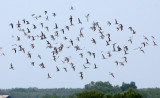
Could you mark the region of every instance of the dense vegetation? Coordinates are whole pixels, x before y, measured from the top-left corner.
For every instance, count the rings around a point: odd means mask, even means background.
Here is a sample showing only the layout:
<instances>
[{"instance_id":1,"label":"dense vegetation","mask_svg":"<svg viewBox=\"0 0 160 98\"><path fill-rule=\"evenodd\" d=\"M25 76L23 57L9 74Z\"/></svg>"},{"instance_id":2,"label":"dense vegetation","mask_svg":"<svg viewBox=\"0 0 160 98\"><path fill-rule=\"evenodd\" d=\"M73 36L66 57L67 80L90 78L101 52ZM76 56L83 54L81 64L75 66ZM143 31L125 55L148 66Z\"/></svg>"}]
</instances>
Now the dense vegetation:
<instances>
[{"instance_id":1,"label":"dense vegetation","mask_svg":"<svg viewBox=\"0 0 160 98\"><path fill-rule=\"evenodd\" d=\"M86 86L82 89L79 88L75 89L69 88L71 89L66 88L52 89L47 89L29 88L23 88L5 89L1 89L0 91L0 95L4 95L5 94L9 95L13 98L76 98L74 97L79 98L160 98L160 88L155 88L141 89L137 89L135 82L126 83L122 83L122 85L121 86L115 85L117 86L114 86L108 82L104 82L98 81L100 82L94 82L92 81L91 83L84 85Z\"/></svg>"},{"instance_id":2,"label":"dense vegetation","mask_svg":"<svg viewBox=\"0 0 160 98\"><path fill-rule=\"evenodd\" d=\"M136 92L134 92L136 91L132 88L128 89L127 91L120 93L120 92L113 94L113 95L109 93L105 94L103 92L95 91L91 91L93 90L89 91L84 91L76 94L76 97L79 98L142 98L142 95L140 93Z\"/></svg>"}]
</instances>

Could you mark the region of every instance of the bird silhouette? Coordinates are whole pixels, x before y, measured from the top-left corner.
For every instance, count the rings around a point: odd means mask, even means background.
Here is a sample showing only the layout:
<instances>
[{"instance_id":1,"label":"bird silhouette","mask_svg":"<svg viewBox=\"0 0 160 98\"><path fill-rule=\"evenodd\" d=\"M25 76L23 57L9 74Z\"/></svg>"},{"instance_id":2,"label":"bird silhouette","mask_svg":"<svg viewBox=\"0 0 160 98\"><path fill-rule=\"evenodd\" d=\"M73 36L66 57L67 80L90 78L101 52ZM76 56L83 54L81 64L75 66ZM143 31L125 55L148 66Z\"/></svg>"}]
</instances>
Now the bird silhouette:
<instances>
[{"instance_id":1,"label":"bird silhouette","mask_svg":"<svg viewBox=\"0 0 160 98\"><path fill-rule=\"evenodd\" d=\"M60 71L58 67L56 65L57 72Z\"/></svg>"},{"instance_id":2,"label":"bird silhouette","mask_svg":"<svg viewBox=\"0 0 160 98\"><path fill-rule=\"evenodd\" d=\"M90 64L90 63L86 57L86 64Z\"/></svg>"},{"instance_id":3,"label":"bird silhouette","mask_svg":"<svg viewBox=\"0 0 160 98\"><path fill-rule=\"evenodd\" d=\"M78 24L82 24L81 20L80 19L79 17L78 19Z\"/></svg>"},{"instance_id":4,"label":"bird silhouette","mask_svg":"<svg viewBox=\"0 0 160 98\"><path fill-rule=\"evenodd\" d=\"M111 72L109 72L109 76L110 75L114 78L115 78L114 74Z\"/></svg>"},{"instance_id":5,"label":"bird silhouette","mask_svg":"<svg viewBox=\"0 0 160 98\"><path fill-rule=\"evenodd\" d=\"M85 69L89 68L90 67L86 67L83 63L84 70Z\"/></svg>"},{"instance_id":6,"label":"bird silhouette","mask_svg":"<svg viewBox=\"0 0 160 98\"><path fill-rule=\"evenodd\" d=\"M67 68L64 67L63 69L67 72Z\"/></svg>"},{"instance_id":7,"label":"bird silhouette","mask_svg":"<svg viewBox=\"0 0 160 98\"><path fill-rule=\"evenodd\" d=\"M118 61L113 62L118 66Z\"/></svg>"},{"instance_id":8,"label":"bird silhouette","mask_svg":"<svg viewBox=\"0 0 160 98\"><path fill-rule=\"evenodd\" d=\"M31 65L34 66L35 62L31 62Z\"/></svg>"},{"instance_id":9,"label":"bird silhouette","mask_svg":"<svg viewBox=\"0 0 160 98\"><path fill-rule=\"evenodd\" d=\"M94 38L92 38L91 42L92 40L92 43L96 44L96 42Z\"/></svg>"},{"instance_id":10,"label":"bird silhouette","mask_svg":"<svg viewBox=\"0 0 160 98\"><path fill-rule=\"evenodd\" d=\"M86 17L87 21L88 23L89 21L89 15L91 14L87 14L85 17Z\"/></svg>"},{"instance_id":11,"label":"bird silhouette","mask_svg":"<svg viewBox=\"0 0 160 98\"><path fill-rule=\"evenodd\" d=\"M50 74L48 72L48 78L51 78Z\"/></svg>"},{"instance_id":12,"label":"bird silhouette","mask_svg":"<svg viewBox=\"0 0 160 98\"><path fill-rule=\"evenodd\" d=\"M153 40L154 46L158 46L156 42L154 41Z\"/></svg>"},{"instance_id":13,"label":"bird silhouette","mask_svg":"<svg viewBox=\"0 0 160 98\"><path fill-rule=\"evenodd\" d=\"M18 21L17 27L20 28L21 26L20 22Z\"/></svg>"},{"instance_id":14,"label":"bird silhouette","mask_svg":"<svg viewBox=\"0 0 160 98\"><path fill-rule=\"evenodd\" d=\"M12 64L11 62L10 66L9 70L10 69L14 70L14 68Z\"/></svg>"},{"instance_id":15,"label":"bird silhouette","mask_svg":"<svg viewBox=\"0 0 160 98\"><path fill-rule=\"evenodd\" d=\"M109 20L107 23L110 27L111 23Z\"/></svg>"},{"instance_id":16,"label":"bird silhouette","mask_svg":"<svg viewBox=\"0 0 160 98\"><path fill-rule=\"evenodd\" d=\"M11 49L14 50L15 54L16 52L16 48Z\"/></svg>"},{"instance_id":17,"label":"bird silhouette","mask_svg":"<svg viewBox=\"0 0 160 98\"><path fill-rule=\"evenodd\" d=\"M97 69L98 68L94 62L94 69Z\"/></svg>"},{"instance_id":18,"label":"bird silhouette","mask_svg":"<svg viewBox=\"0 0 160 98\"><path fill-rule=\"evenodd\" d=\"M13 23L8 24L10 25L13 30Z\"/></svg>"},{"instance_id":19,"label":"bird silhouette","mask_svg":"<svg viewBox=\"0 0 160 98\"><path fill-rule=\"evenodd\" d=\"M116 19L115 20L115 24L119 24Z\"/></svg>"},{"instance_id":20,"label":"bird silhouette","mask_svg":"<svg viewBox=\"0 0 160 98\"><path fill-rule=\"evenodd\" d=\"M73 6L71 6L70 10L74 10Z\"/></svg>"},{"instance_id":21,"label":"bird silhouette","mask_svg":"<svg viewBox=\"0 0 160 98\"><path fill-rule=\"evenodd\" d=\"M102 55L103 59L107 59L104 55L103 53Z\"/></svg>"}]
</instances>

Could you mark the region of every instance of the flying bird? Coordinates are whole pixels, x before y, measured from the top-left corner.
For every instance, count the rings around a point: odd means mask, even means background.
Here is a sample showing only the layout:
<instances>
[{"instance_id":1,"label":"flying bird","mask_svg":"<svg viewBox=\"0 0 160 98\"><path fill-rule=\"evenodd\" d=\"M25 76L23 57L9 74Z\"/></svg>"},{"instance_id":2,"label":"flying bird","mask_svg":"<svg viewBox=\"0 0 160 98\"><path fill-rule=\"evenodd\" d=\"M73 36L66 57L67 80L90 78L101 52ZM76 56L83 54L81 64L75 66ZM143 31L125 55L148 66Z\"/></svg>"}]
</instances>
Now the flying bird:
<instances>
[{"instance_id":1,"label":"flying bird","mask_svg":"<svg viewBox=\"0 0 160 98\"><path fill-rule=\"evenodd\" d=\"M10 66L9 70L10 69L14 70L14 68L12 64L11 62Z\"/></svg>"},{"instance_id":2,"label":"flying bird","mask_svg":"<svg viewBox=\"0 0 160 98\"><path fill-rule=\"evenodd\" d=\"M115 78L114 74L110 72L109 71L109 75L110 75L114 78Z\"/></svg>"},{"instance_id":3,"label":"flying bird","mask_svg":"<svg viewBox=\"0 0 160 98\"><path fill-rule=\"evenodd\" d=\"M50 74L48 72L48 78L51 78Z\"/></svg>"}]
</instances>

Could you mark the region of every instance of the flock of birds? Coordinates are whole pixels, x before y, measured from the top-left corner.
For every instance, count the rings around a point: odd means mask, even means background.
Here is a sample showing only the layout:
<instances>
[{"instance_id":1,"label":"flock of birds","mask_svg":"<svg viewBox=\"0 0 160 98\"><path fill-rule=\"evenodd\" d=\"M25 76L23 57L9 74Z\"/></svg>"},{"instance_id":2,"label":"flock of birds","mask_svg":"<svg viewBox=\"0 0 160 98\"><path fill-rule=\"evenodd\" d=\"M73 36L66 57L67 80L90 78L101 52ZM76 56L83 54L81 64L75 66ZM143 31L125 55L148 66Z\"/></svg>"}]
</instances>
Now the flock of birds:
<instances>
[{"instance_id":1,"label":"flock of birds","mask_svg":"<svg viewBox=\"0 0 160 98\"><path fill-rule=\"evenodd\" d=\"M121 46L116 42L115 42L111 39L111 35L110 33L106 34L103 32L103 28L100 26L99 22L93 22L89 29L92 32L96 32L101 37L92 38L88 43L92 44L96 46L97 44L97 40L101 40L105 43L106 47L112 47L112 50L106 53L102 51L98 54L95 52L94 52L87 50L86 52L82 52L83 48L81 48L81 46L75 44L75 43L79 43L84 39L82 38L87 38L83 32L84 28L82 26L79 31L79 35L75 38L77 39L69 38L64 35L69 32L76 25L81 25L85 22L89 22L89 20L90 14L87 14L84 18L87 20L82 22L80 18L78 18L77 23L73 23L74 18L71 14L69 18L69 24L71 25L67 25L63 28L59 27L57 23L54 23L54 28L52 28L46 25L42 22L39 23L39 25L32 24L30 20L29 22L26 18L21 21L19 19L17 24L10 23L9 26L10 24L11 29L15 29L18 28L19 32L24 35L27 39L33 42L36 41L41 41L46 42L46 46L45 47L51 51L50 53L52 56L52 60L56 63L58 59L60 61L64 64L66 64L70 65L71 69L73 69L73 71L76 71L76 67L72 61L72 56L67 57L63 57L61 60L59 55L62 51L66 49L75 48L75 52L77 53L78 51L78 57L83 59L84 57L85 62L82 67L85 69L91 68L92 67L88 65L93 65L92 69L97 69L99 66L98 67L96 63L91 64L91 61L84 55L88 55L91 58L96 59L97 55L101 55L102 56L98 56L102 58L102 60L106 60L112 56L112 53L116 53L120 52L124 54L123 57L123 61L117 61L119 60L114 61L115 65L119 65L124 66L127 61L127 56L129 53L129 48L127 45ZM22 52L27 55L29 59L35 58L36 57L33 57L31 52L26 50L26 48L22 46L24 45L18 44L23 38L21 38L24 36L20 36L16 35L16 41L18 42L12 45L12 50L15 55L18 52ZM124 30L124 26L115 19L113 23L111 21L107 21L106 25L110 26L115 25L116 27L115 31L122 31ZM148 37L144 36L144 41L142 42L140 47L133 49L135 50L139 50L143 53L145 53L144 48L148 45L150 41ZM32 18L33 18L37 21L42 18L44 17L45 21L48 22L50 21L50 17L48 15L48 11L44 11L44 15L45 16L32 14ZM133 37L136 33L136 32L132 27L128 27L128 30L131 32L132 36L128 39L128 43L132 45L133 41ZM69 71L67 67L60 68L59 66L55 66L57 72L64 70L65 72ZM152 42L151 40L153 46L158 46L156 42L155 41L155 37L151 36L152 40ZM43 68L47 68L43 62L41 62L40 64L39 62L39 67ZM56 38L60 38L65 43L60 43L56 42ZM83 71L80 71L79 73L81 80L84 78ZM35 49L36 45L32 43L30 45L31 49ZM9 69L14 70L14 65L12 62ZM37 59L42 59L41 54L37 54ZM109 76L110 74L114 79L115 77L113 72L109 72ZM33 61L29 63L33 66L35 66L35 62ZM52 13L53 18L57 16L56 13ZM52 77L49 72L48 74L48 78L52 78ZM72 11L75 9L71 6L70 10ZM1 56L5 56L5 53L1 53ZM69 43L70 45L65 46L67 45L64 44ZM23 29L23 25L27 27ZM0 47L0 51L4 48ZM55 32L50 34L49 33L49 32ZM15 38L15 35L11 37ZM35 31L39 34L34 33ZM47 52L47 49L46 51L43 52ZM55 44L52 43L55 42Z\"/></svg>"}]
</instances>

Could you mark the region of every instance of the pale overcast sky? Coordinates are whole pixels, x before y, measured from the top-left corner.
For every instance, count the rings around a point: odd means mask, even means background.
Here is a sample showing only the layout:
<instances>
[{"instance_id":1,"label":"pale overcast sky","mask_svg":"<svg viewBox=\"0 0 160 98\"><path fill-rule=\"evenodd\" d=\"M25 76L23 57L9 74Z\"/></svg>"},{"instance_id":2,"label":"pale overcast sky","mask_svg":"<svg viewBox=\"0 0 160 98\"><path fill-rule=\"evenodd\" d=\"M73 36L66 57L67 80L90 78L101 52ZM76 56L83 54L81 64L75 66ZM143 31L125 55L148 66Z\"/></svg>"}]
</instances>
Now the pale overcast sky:
<instances>
[{"instance_id":1,"label":"pale overcast sky","mask_svg":"<svg viewBox=\"0 0 160 98\"><path fill-rule=\"evenodd\" d=\"M108 81L114 85L121 85L123 81L128 83L132 81L136 82L137 88L160 87L160 77L159 79L160 71L160 26L160 0L0 0L0 13L1 11L0 20L0 35L0 47L4 47L0 52L1 53L5 52L6 56L0 56L0 76L1 80L0 84L0 88L11 88L20 87L25 88L29 87L48 88L59 88L63 87L70 88L83 88L85 84L89 83L92 81ZM83 49L84 57L82 60L79 55L80 52L76 52L74 48L69 49L65 49L59 56L62 60L67 56L71 56L71 62L73 62L76 67L75 73L71 68L69 64L63 64L60 60L55 63L52 59L52 57L50 49L46 49L46 42L38 39L34 42L25 38L23 34L18 31L16 27L12 30L9 25L12 21L12 23L17 24L18 19L23 25L22 19L30 20L31 25L28 27L33 29L32 24L37 24L37 30L31 29L33 34L40 34L41 28L39 23L44 22L48 26L54 28L54 23L57 23L59 27L59 31L60 33L60 28L64 28L66 25L70 25L69 20L70 15L73 15L73 20L74 26L72 26L70 31L66 35L69 38L74 40L75 44L80 46ZM93 21L97 22L98 21L103 30L104 35L110 32L111 36L112 43L117 42L122 48L125 44L129 47L128 62L125 66L117 66L114 64L114 60L123 61L123 52L119 53L112 53L112 46L108 47L105 46L105 40L101 40L98 34L89 29L92 25ZM30 51L33 55L32 59L27 58L27 54L23 54L22 52L18 52L15 54L13 50L12 50L14 44L22 45L26 50L26 52ZM144 47L145 54L144 54L138 50L132 50L135 48L142 46L141 42L145 41L143 38L143 34L149 38L149 44L145 49ZM136 33L133 37L133 46L128 41L129 37L133 34L128 30L128 26L132 26ZM123 24L124 28L124 31L117 31L114 23L114 19L117 19L119 23ZM80 42L76 42L76 38L79 34L79 30L82 26L84 28L83 32L85 36ZM56 41L59 45L61 43L65 44L65 47L70 45L69 41L65 41L59 38L51 44L56 47ZM86 62L84 58L88 58L92 65L88 65L89 69L84 70L82 65ZM96 53L96 59L94 59L86 53L89 50ZM31 17L32 14L41 15L43 19L36 20ZM49 22L45 22L44 10L48 11L47 15L49 16ZM151 35L155 37L155 41L159 46L153 46ZM109 59L106 60L102 60L101 51L104 51L105 56ZM47 68L41 69L38 65L43 62ZM84 79L81 81L79 71L82 71L84 74ZM95 38L98 44L94 45L91 41L92 38ZM107 51L111 51L112 57L110 58L107 57ZM15 70L10 70L9 68L12 61ZM50 30L50 32L45 32L47 36L56 31L54 30ZM32 50L30 46L31 42L35 44L35 49ZM21 36L21 41L19 42L16 41L16 36ZM89 18L89 22L87 22L85 17L88 13L90 14ZM78 25L78 18L82 19L82 25ZM115 79L109 75L109 72L113 72L115 76ZM41 54L42 58L41 60L37 58L37 54ZM94 63L97 63L98 69L94 70ZM110 26L106 25L108 20L113 24ZM61 72L56 72L56 66L60 68ZM30 64L31 60L35 62L35 67ZM67 67L68 71L67 73L61 68ZM51 79L47 79L47 75L49 72L51 76ZM54 19L52 14L54 11L57 15ZM73 5L74 9L72 12L69 8ZM14 34L14 38L10 37ZM28 26L24 26L25 29ZM61 34L60 34L60 36L65 36Z\"/></svg>"}]
</instances>

